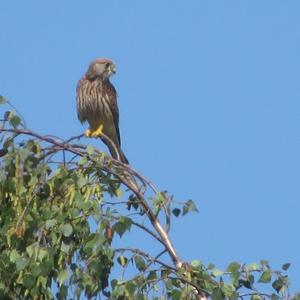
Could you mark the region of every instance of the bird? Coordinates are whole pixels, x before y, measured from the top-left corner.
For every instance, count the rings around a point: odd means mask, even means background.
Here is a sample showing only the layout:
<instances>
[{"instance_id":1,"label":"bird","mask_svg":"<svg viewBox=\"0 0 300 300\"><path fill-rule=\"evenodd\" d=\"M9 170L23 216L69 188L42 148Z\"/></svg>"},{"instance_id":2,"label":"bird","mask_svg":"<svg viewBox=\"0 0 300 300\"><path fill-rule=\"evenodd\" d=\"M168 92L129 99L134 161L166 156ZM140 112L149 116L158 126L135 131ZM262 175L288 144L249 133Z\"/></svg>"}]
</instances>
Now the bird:
<instances>
[{"instance_id":1,"label":"bird","mask_svg":"<svg viewBox=\"0 0 300 300\"><path fill-rule=\"evenodd\" d=\"M115 88L110 81L110 77L116 73L116 67L113 61L107 58L98 58L91 62L86 72L78 82L76 90L76 99L77 115L79 120L82 124L86 122L89 124L89 128L85 132L85 137L92 137L101 138L108 148L113 158L121 161L122 163L129 164L128 160L122 150L119 126L119 110L117 100L117 93ZM109 138L109 142L105 137L105 136Z\"/></svg>"}]
</instances>

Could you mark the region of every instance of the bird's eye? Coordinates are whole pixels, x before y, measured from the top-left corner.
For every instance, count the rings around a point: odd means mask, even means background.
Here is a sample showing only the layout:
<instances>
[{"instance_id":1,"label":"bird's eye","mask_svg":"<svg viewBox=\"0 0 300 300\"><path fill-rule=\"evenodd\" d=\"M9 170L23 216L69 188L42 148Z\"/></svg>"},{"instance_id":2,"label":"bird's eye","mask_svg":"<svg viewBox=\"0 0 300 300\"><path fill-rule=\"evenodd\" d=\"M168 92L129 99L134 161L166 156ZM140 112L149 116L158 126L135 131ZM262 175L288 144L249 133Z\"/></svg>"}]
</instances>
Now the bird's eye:
<instances>
[{"instance_id":1,"label":"bird's eye","mask_svg":"<svg viewBox=\"0 0 300 300\"><path fill-rule=\"evenodd\" d=\"M110 65L110 63L108 62L104 65L108 68Z\"/></svg>"}]
</instances>

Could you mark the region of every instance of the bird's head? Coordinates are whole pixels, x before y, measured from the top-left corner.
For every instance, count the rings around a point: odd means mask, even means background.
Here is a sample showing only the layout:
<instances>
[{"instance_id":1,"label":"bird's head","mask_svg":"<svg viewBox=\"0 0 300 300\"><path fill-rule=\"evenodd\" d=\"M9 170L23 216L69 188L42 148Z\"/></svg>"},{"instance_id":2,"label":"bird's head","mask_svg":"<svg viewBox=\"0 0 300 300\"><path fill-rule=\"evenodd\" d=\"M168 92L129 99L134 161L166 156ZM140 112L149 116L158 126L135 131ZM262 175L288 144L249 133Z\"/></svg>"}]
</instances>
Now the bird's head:
<instances>
[{"instance_id":1,"label":"bird's head","mask_svg":"<svg viewBox=\"0 0 300 300\"><path fill-rule=\"evenodd\" d=\"M92 62L89 66L88 70L86 74L86 77L91 80L96 80L94 79L99 78L103 80L107 79L116 72L116 68L114 63L109 59L103 58L99 59L97 59Z\"/></svg>"}]
</instances>

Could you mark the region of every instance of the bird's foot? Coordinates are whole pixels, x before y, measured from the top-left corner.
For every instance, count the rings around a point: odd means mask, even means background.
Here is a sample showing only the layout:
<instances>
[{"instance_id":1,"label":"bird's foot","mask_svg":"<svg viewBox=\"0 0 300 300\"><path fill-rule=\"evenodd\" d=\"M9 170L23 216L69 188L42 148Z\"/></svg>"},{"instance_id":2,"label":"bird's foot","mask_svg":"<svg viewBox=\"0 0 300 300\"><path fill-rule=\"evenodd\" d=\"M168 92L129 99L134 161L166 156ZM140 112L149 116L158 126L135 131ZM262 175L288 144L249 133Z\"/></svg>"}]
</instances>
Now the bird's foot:
<instances>
[{"instance_id":1,"label":"bird's foot","mask_svg":"<svg viewBox=\"0 0 300 300\"><path fill-rule=\"evenodd\" d=\"M85 134L86 137L91 137L91 130L89 129L87 129L84 134Z\"/></svg>"},{"instance_id":2,"label":"bird's foot","mask_svg":"<svg viewBox=\"0 0 300 300\"><path fill-rule=\"evenodd\" d=\"M103 133L103 124L102 124L95 130L87 129L85 132L85 136L88 137L98 137L102 135Z\"/></svg>"},{"instance_id":3,"label":"bird's foot","mask_svg":"<svg viewBox=\"0 0 300 300\"><path fill-rule=\"evenodd\" d=\"M92 136L94 137L98 137L102 135L103 135L103 124L100 124L100 125L96 130L92 132Z\"/></svg>"}]
</instances>

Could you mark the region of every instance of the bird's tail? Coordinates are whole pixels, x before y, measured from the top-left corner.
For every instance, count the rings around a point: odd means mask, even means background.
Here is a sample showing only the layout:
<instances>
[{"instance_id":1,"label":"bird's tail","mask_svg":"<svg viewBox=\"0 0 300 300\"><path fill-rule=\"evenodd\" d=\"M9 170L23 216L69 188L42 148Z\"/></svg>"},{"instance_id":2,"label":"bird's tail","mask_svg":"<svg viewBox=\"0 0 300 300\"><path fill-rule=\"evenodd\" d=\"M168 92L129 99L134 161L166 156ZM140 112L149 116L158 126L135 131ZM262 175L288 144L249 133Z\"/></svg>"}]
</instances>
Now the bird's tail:
<instances>
[{"instance_id":1,"label":"bird's tail","mask_svg":"<svg viewBox=\"0 0 300 300\"><path fill-rule=\"evenodd\" d=\"M113 144L113 145L104 139L102 139L104 143L105 143L109 150L111 155L114 159L120 160L121 162L125 164L129 164L129 162L121 148L120 145Z\"/></svg>"},{"instance_id":2,"label":"bird's tail","mask_svg":"<svg viewBox=\"0 0 300 300\"><path fill-rule=\"evenodd\" d=\"M122 162L125 164L129 164L129 162L127 158L121 148L119 148L119 152L121 161Z\"/></svg>"}]
</instances>

